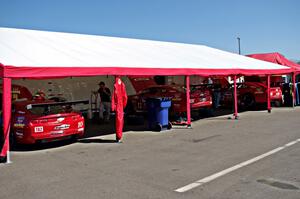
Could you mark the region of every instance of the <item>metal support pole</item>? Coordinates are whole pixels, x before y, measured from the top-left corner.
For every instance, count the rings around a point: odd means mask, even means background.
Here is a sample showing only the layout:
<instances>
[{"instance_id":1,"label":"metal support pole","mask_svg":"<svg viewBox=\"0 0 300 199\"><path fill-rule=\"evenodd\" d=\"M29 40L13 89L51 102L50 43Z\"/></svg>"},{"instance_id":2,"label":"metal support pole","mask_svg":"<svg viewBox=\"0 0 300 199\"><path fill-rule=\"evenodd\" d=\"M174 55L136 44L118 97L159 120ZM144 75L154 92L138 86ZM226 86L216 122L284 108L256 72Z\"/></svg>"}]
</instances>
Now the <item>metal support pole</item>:
<instances>
[{"instance_id":1,"label":"metal support pole","mask_svg":"<svg viewBox=\"0 0 300 199\"><path fill-rule=\"evenodd\" d=\"M270 89L270 75L267 75L267 105L268 113L271 113L271 104Z\"/></svg>"},{"instance_id":2,"label":"metal support pole","mask_svg":"<svg viewBox=\"0 0 300 199\"><path fill-rule=\"evenodd\" d=\"M234 75L234 119L238 119L238 105L237 90L237 77L238 76Z\"/></svg>"},{"instance_id":3,"label":"metal support pole","mask_svg":"<svg viewBox=\"0 0 300 199\"><path fill-rule=\"evenodd\" d=\"M293 93L293 107L295 107L296 103L296 74L294 73L292 73L292 79Z\"/></svg>"},{"instance_id":4,"label":"metal support pole","mask_svg":"<svg viewBox=\"0 0 300 199\"><path fill-rule=\"evenodd\" d=\"M186 99L187 107L186 105L187 111L187 127L190 128L191 128L191 115L190 100L190 76L186 76Z\"/></svg>"},{"instance_id":5,"label":"metal support pole","mask_svg":"<svg viewBox=\"0 0 300 199\"><path fill-rule=\"evenodd\" d=\"M238 42L238 46L239 56L241 54L240 41L240 37L237 37Z\"/></svg>"},{"instance_id":6,"label":"metal support pole","mask_svg":"<svg viewBox=\"0 0 300 199\"><path fill-rule=\"evenodd\" d=\"M3 120L3 131L4 143L0 154L1 158L5 158L6 156L6 163L11 163L10 159L10 155L9 150L10 149L9 142L10 134L11 114L11 79L9 78L3 78L3 87L2 102L3 114L2 112Z\"/></svg>"}]
</instances>

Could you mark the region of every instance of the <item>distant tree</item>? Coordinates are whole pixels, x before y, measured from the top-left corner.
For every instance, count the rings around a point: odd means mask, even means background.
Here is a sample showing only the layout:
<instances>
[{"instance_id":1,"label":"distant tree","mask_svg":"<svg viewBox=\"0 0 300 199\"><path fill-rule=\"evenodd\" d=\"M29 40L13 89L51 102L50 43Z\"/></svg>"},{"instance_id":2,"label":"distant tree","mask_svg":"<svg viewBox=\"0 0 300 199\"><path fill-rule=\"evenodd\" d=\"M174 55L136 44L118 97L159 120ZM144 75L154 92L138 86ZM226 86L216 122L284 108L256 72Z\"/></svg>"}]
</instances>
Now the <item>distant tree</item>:
<instances>
[{"instance_id":1,"label":"distant tree","mask_svg":"<svg viewBox=\"0 0 300 199\"><path fill-rule=\"evenodd\" d=\"M300 64L300 61L296 62L299 64Z\"/></svg>"}]
</instances>

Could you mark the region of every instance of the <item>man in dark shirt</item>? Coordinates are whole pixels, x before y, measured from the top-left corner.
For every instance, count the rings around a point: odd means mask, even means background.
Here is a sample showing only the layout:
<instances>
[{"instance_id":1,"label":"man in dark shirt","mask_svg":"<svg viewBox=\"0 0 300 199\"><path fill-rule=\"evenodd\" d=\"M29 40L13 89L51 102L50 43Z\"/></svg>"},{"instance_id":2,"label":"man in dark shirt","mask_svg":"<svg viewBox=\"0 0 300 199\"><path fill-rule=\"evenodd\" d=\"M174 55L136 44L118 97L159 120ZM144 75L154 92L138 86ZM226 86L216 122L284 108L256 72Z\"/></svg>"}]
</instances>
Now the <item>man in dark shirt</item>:
<instances>
[{"instance_id":1,"label":"man in dark shirt","mask_svg":"<svg viewBox=\"0 0 300 199\"><path fill-rule=\"evenodd\" d=\"M220 107L221 93L221 84L219 80L215 80L213 90L213 105L215 109L219 108Z\"/></svg>"},{"instance_id":2,"label":"man in dark shirt","mask_svg":"<svg viewBox=\"0 0 300 199\"><path fill-rule=\"evenodd\" d=\"M107 121L109 121L110 117L111 103L111 94L110 89L106 87L104 82L101 81L99 84L99 88L98 91L100 95L101 100L99 114L100 119ZM104 110L105 110L107 114L106 115L104 119L104 115Z\"/></svg>"}]
</instances>

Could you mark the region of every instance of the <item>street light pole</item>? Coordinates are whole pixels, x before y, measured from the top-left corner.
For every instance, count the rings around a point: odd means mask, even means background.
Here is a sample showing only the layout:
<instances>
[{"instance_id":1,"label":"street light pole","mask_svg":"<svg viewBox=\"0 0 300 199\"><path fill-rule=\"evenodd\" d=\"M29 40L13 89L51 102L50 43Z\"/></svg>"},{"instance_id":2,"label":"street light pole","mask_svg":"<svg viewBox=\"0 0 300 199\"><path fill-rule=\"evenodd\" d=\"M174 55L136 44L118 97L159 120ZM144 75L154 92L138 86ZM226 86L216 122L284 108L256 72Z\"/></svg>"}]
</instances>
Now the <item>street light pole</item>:
<instances>
[{"instance_id":1,"label":"street light pole","mask_svg":"<svg viewBox=\"0 0 300 199\"><path fill-rule=\"evenodd\" d=\"M238 42L238 46L239 54L241 54L240 43L240 37L237 37Z\"/></svg>"}]
</instances>

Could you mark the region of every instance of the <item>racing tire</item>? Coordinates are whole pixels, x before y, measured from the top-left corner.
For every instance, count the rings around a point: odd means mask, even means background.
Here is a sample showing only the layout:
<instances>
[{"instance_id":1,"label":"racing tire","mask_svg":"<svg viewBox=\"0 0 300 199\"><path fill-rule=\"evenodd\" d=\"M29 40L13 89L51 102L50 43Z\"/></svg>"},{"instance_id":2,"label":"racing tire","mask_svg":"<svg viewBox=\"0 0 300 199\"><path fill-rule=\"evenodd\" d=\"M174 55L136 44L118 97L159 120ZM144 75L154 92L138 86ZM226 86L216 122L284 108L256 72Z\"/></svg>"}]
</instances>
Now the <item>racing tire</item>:
<instances>
[{"instance_id":1,"label":"racing tire","mask_svg":"<svg viewBox=\"0 0 300 199\"><path fill-rule=\"evenodd\" d=\"M274 101L274 106L277 107L281 107L282 105L282 101Z\"/></svg>"},{"instance_id":2,"label":"racing tire","mask_svg":"<svg viewBox=\"0 0 300 199\"><path fill-rule=\"evenodd\" d=\"M77 140L81 138L81 136L77 134L75 135L73 135L70 140L72 141L70 142L74 142L74 143L79 141Z\"/></svg>"},{"instance_id":3,"label":"racing tire","mask_svg":"<svg viewBox=\"0 0 300 199\"><path fill-rule=\"evenodd\" d=\"M245 110L253 110L255 108L256 104L255 99L253 95L249 93L246 94L242 96L240 102L241 100L241 108Z\"/></svg>"},{"instance_id":4,"label":"racing tire","mask_svg":"<svg viewBox=\"0 0 300 199\"><path fill-rule=\"evenodd\" d=\"M207 117L214 117L215 115L215 110L212 108L207 108L206 111Z\"/></svg>"},{"instance_id":5,"label":"racing tire","mask_svg":"<svg viewBox=\"0 0 300 199\"><path fill-rule=\"evenodd\" d=\"M134 115L135 113L134 107L131 101L128 101L128 102L124 110L124 111L126 114L127 115Z\"/></svg>"},{"instance_id":6,"label":"racing tire","mask_svg":"<svg viewBox=\"0 0 300 199\"><path fill-rule=\"evenodd\" d=\"M154 131L159 132L162 130L162 125L158 123L155 125Z\"/></svg>"}]
</instances>

